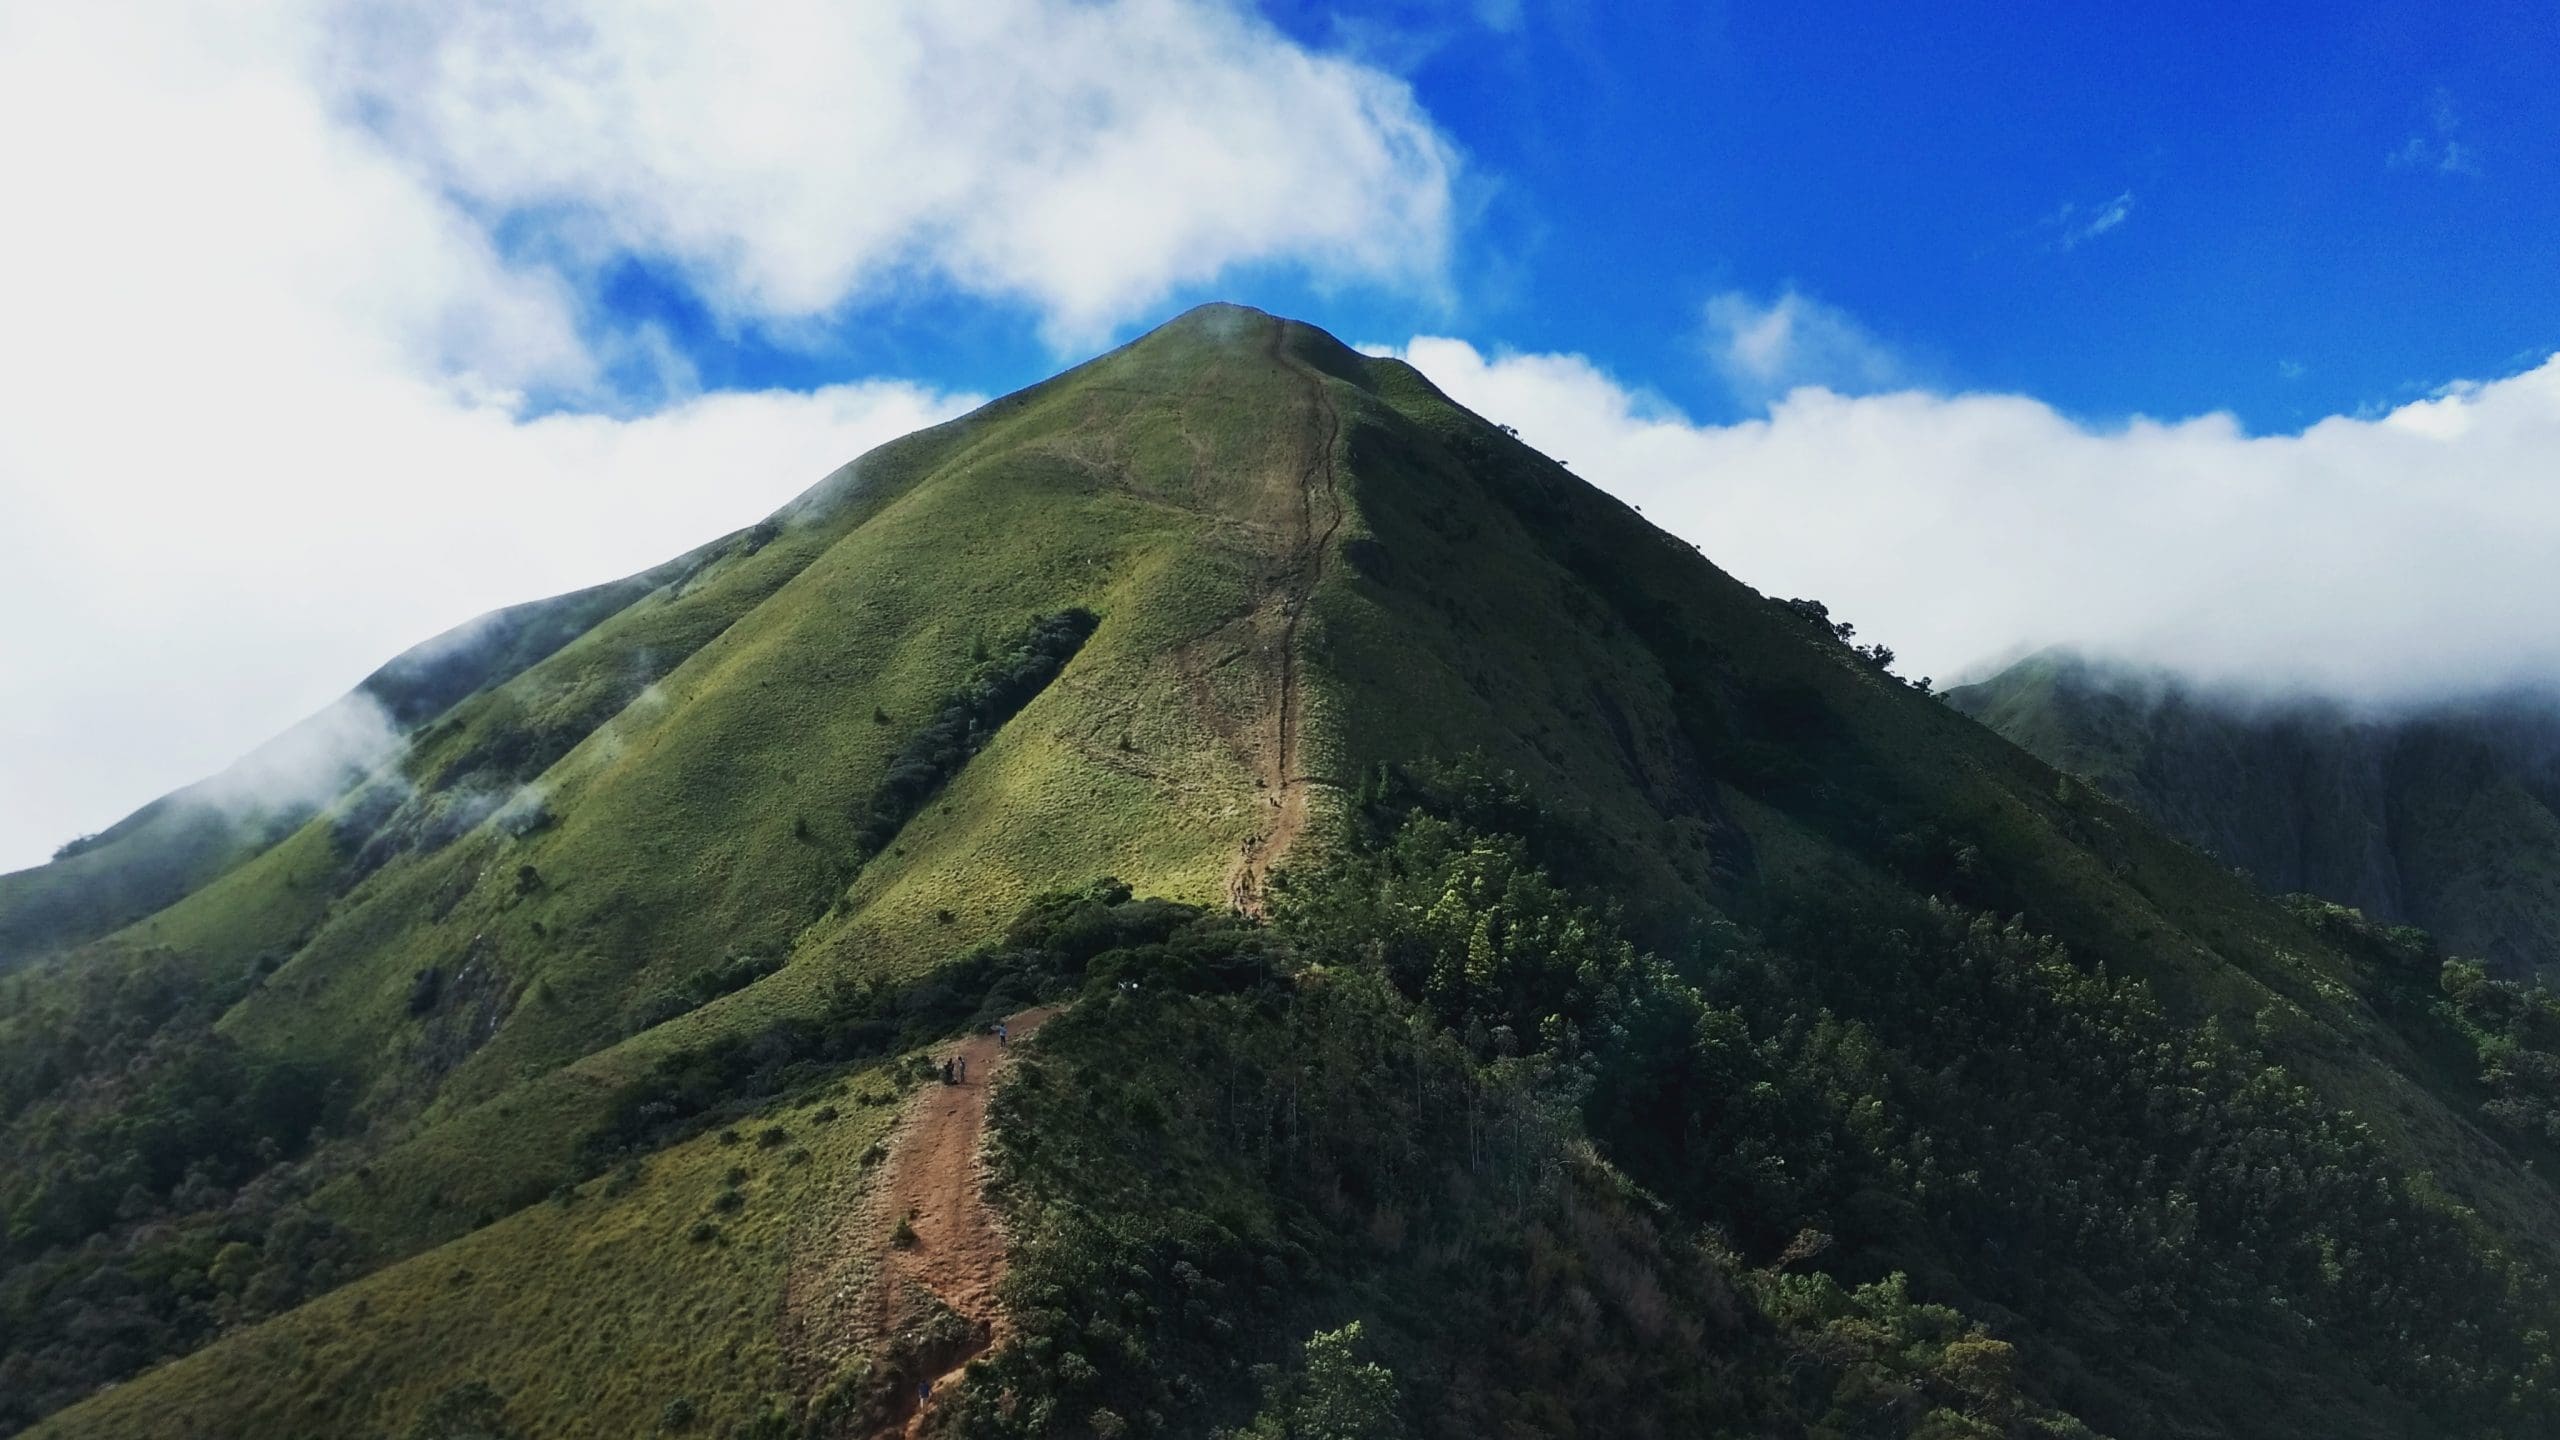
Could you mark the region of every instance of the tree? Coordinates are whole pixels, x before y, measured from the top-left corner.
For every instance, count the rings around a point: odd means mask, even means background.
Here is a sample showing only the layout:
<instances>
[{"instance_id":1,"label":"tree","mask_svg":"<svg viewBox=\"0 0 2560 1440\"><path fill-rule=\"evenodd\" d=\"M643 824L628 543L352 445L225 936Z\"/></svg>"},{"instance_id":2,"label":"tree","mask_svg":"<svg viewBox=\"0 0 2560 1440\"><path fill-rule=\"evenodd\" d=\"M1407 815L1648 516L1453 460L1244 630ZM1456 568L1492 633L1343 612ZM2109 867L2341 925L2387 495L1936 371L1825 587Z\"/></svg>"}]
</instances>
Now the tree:
<instances>
[{"instance_id":1,"label":"tree","mask_svg":"<svg viewBox=\"0 0 2560 1440\"><path fill-rule=\"evenodd\" d=\"M1337 1330L1316 1332L1303 1346L1301 1369L1267 1387L1263 1410L1242 1434L1241 1440L1391 1440L1406 1433L1396 1410L1397 1392L1393 1372L1380 1365L1359 1360L1356 1351L1363 1327L1355 1320Z\"/></svg>"}]
</instances>

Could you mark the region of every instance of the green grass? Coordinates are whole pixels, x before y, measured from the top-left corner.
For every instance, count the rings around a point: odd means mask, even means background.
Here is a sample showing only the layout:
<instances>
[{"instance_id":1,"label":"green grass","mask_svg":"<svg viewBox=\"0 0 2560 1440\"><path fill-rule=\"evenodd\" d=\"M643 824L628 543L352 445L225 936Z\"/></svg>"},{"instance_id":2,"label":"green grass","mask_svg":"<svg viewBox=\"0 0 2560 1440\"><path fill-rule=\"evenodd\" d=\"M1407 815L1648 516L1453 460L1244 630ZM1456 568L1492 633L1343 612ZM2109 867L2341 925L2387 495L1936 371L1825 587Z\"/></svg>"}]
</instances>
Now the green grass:
<instances>
[{"instance_id":1,"label":"green grass","mask_svg":"<svg viewBox=\"0 0 2560 1440\"><path fill-rule=\"evenodd\" d=\"M398 1435L439 1392L477 1380L504 1398L506 1421L521 1435L623 1437L654 1434L670 1400L690 1400L702 1434L719 1434L758 1417L791 1390L780 1345L779 1308L791 1259L830 1245L877 1245L864 1237L865 1152L886 1133L896 1108L859 1106L851 1093L884 1085L865 1071L738 1128L745 1136L731 1144L709 1133L648 1157L631 1183L611 1174L581 1185L567 1202L547 1200L116 1388L36 1429L39 1437L190 1437L211 1433L287 1438ZM732 1166L748 1170L737 1209L716 1205ZM752 1135L770 1123L791 1133L784 1145L759 1147ZM707 1241L690 1238L706 1222L718 1232Z\"/></svg>"},{"instance_id":2,"label":"green grass","mask_svg":"<svg viewBox=\"0 0 2560 1440\"><path fill-rule=\"evenodd\" d=\"M1860 662L1844 646L1442 396L1404 365L1354 356L1318 332L1231 310L1199 313L1062 377L866 457L769 522L638 578L570 638L545 628L421 727L376 820L407 836L537 793L548 822L519 833L491 820L358 873L337 835L353 799L120 932L54 964L282 965L221 1022L250 1051L331 1062L353 1081L352 1156L314 1199L391 1268L79 1409L59 1432L108 1434L144 1393L183 1394L206 1432L346 1434L329 1396L388 1428L471 1369L562 1433L640 1433L677 1393L743 1417L775 1380L743 1317L766 1317L784 1227L758 1194L726 1249L683 1243L716 1157L693 1142L659 1158L649 1188L556 1211L541 1197L582 1172L581 1143L623 1088L667 1054L818 1013L849 982L916 979L1000 932L1031 897L1114 873L1145 893L1212 905L1272 798L1254 780L1277 694L1274 658L1317 402L1307 366L1342 422L1333 455L1345 517L1296 636L1305 710L1298 769L1317 783L1301 866L1324 854L1349 793L1377 764L1474 754L1516 775L1578 839L1578 883L1605 888L1635 936L1684 964L1815 894L1851 899L1942 893L2060 938L2079 962L2149 981L2172 1014L2247 1027L2289 1068L2520 1249L2560 1249L2560 1210L2546 1183L2469 1120L2478 1099L2374 993L2371 972L2221 866L1973 722ZM856 841L884 767L976 663L975 651L1069 606L1101 617L1091 640L876 856ZM681 1268L679 1305L744 1358L671 1357L631 1291L653 1261ZM743 953L779 968L686 1014L636 1030L648 998ZM590 1418L547 1408L610 1373L618 1395ZM414 1014L415 976L433 967L448 998Z\"/></svg>"}]
</instances>

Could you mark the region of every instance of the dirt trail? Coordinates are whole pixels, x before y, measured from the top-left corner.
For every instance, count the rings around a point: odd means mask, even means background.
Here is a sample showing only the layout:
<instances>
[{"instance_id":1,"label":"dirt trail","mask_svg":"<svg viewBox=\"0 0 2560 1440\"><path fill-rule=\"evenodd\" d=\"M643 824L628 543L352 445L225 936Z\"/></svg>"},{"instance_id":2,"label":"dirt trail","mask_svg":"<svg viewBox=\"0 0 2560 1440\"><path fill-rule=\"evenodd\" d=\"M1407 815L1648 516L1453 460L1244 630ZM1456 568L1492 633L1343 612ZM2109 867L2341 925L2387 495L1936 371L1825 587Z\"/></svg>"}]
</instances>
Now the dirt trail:
<instances>
[{"instance_id":1,"label":"dirt trail","mask_svg":"<svg viewBox=\"0 0 2560 1440\"><path fill-rule=\"evenodd\" d=\"M1227 881L1231 904L1248 915L1263 913L1263 885L1305 827L1307 777L1299 763L1304 699L1298 668L1298 638L1301 621L1318 585L1343 516L1335 454L1342 422L1323 375L1285 348L1292 322L1275 319L1269 349L1270 359L1298 373L1306 381L1319 433L1299 464L1295 545L1281 594L1282 622L1277 640L1278 701L1271 719L1271 742L1258 748L1257 768L1270 811L1270 825L1247 839Z\"/></svg>"},{"instance_id":2,"label":"dirt trail","mask_svg":"<svg viewBox=\"0 0 2560 1440\"><path fill-rule=\"evenodd\" d=\"M802 1393L815 1395L860 1354L878 1355L947 1311L963 1321L969 1336L956 1348L931 1349L934 1394L941 1397L967 1364L1006 1338L996 1292L1007 1267L1006 1236L984 1192L983 1144L990 1091L1012 1051L988 1032L934 1048L933 1058L966 1058L966 1083L922 1086L888 1143L888 1153L864 1200L835 1215L810 1217L811 1232L798 1241L783 1295L782 1337L788 1368ZM920 1434L932 1405L918 1406L913 1374L890 1396L890 1414L876 1435ZM1007 1020L1010 1042L1019 1045L1062 1007L1025 1010ZM902 1217L914 1232L912 1245L887 1243Z\"/></svg>"},{"instance_id":3,"label":"dirt trail","mask_svg":"<svg viewBox=\"0 0 2560 1440\"><path fill-rule=\"evenodd\" d=\"M912 1245L890 1247L875 1292L881 1334L892 1333L908 1315L918 1292L940 1302L973 1327L978 1338L950 1360L931 1386L937 1400L971 1360L1002 1343L1006 1331L996 1292L1006 1267L1006 1240L1000 1221L984 1194L982 1152L989 1091L1011 1053L993 1034L980 1033L936 1053L966 1061L965 1080L955 1085L928 1084L893 1142L875 1201L876 1234L888 1233L905 1217L915 1235ZM1006 1021L1011 1043L1026 1039L1061 1007L1051 1006L1023 1012ZM903 1434L919 1436L934 1404L929 1399L904 1416Z\"/></svg>"}]
</instances>

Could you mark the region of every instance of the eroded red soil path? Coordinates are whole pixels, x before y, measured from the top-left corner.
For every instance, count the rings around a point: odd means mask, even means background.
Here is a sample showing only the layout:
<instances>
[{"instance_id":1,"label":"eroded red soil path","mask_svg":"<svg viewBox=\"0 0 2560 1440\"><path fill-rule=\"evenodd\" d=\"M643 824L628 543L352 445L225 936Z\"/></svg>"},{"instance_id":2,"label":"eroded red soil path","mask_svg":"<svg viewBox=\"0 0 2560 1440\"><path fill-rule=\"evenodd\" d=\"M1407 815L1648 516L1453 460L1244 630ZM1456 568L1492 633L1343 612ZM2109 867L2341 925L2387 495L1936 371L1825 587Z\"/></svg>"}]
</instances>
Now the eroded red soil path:
<instances>
[{"instance_id":1,"label":"eroded red soil path","mask_svg":"<svg viewBox=\"0 0 2560 1440\"><path fill-rule=\"evenodd\" d=\"M876 1235L888 1235L904 1217L915 1235L912 1245L890 1247L872 1295L879 1308L877 1334L891 1334L912 1318L920 1296L930 1296L968 1323L978 1336L932 1382L937 1397L968 1363L1004 1341L1006 1328L996 1292L1005 1272L1006 1240L998 1215L985 1196L983 1155L988 1097L1011 1052L991 1034L981 1033L935 1052L966 1061L965 1082L924 1086L896 1136L875 1196ZM1018 1045L1059 1009L1045 1007L1018 1014L1007 1021L1011 1043ZM905 1416L904 1434L918 1435L933 1406L930 1400Z\"/></svg>"}]
</instances>

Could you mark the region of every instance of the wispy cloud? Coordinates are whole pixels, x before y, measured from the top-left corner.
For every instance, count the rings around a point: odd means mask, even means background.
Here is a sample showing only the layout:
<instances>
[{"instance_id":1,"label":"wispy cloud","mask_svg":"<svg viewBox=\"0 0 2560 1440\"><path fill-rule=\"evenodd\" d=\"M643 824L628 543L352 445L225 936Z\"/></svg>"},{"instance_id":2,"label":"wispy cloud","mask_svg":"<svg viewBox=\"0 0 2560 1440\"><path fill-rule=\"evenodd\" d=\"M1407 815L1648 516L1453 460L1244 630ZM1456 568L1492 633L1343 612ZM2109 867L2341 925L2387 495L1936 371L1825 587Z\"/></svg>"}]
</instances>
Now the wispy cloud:
<instances>
[{"instance_id":1,"label":"wispy cloud","mask_svg":"<svg viewBox=\"0 0 2560 1440\"><path fill-rule=\"evenodd\" d=\"M2475 149L2457 137L2461 122L2448 93L2440 90L2433 95L2425 125L2386 156L2387 167L2396 170L2421 170L2443 175L2475 177L2483 174Z\"/></svg>"},{"instance_id":2,"label":"wispy cloud","mask_svg":"<svg viewBox=\"0 0 2560 1440\"><path fill-rule=\"evenodd\" d=\"M2068 252L2122 226L2135 210L2136 194L2128 189L2107 200L2086 206L2066 200L2041 222L2041 228L2051 233L2054 248Z\"/></svg>"},{"instance_id":3,"label":"wispy cloud","mask_svg":"<svg viewBox=\"0 0 2560 1440\"><path fill-rule=\"evenodd\" d=\"M1709 299L1704 313L1710 362L1739 400L1752 404L1768 401L1800 387L1815 386L1846 394L1869 393L1907 383L1908 368L1894 350L1846 312L1789 287L1765 303L1742 291L1728 291Z\"/></svg>"}]
</instances>

